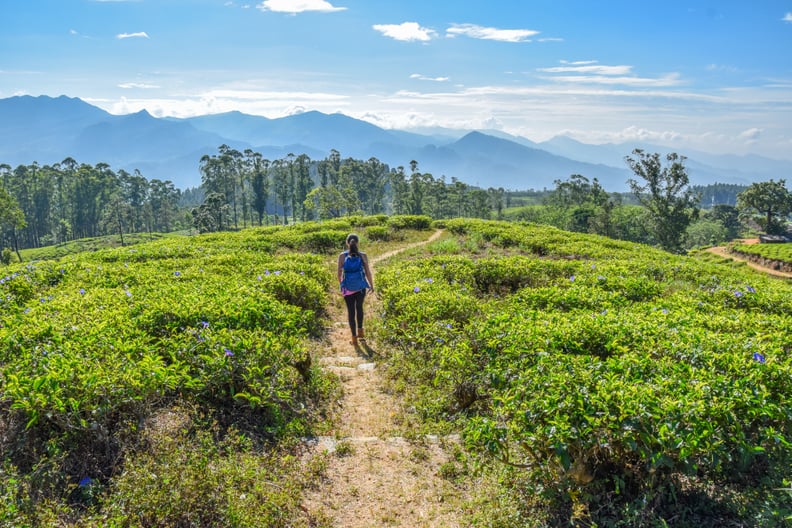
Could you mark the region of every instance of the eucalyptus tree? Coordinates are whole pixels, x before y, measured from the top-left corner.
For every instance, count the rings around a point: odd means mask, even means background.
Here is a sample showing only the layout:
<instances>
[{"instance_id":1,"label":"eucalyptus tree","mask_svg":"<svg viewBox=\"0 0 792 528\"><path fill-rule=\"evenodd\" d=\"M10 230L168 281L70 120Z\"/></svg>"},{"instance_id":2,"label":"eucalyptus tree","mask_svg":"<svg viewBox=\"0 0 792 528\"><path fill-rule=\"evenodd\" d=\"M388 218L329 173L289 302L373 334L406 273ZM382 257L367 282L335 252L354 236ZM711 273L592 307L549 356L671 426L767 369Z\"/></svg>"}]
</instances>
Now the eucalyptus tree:
<instances>
[{"instance_id":1,"label":"eucalyptus tree","mask_svg":"<svg viewBox=\"0 0 792 528\"><path fill-rule=\"evenodd\" d=\"M424 199L430 179L432 179L431 174L426 175L419 172L417 161L413 160L410 163L411 173L408 182L409 190L409 194L407 199L409 214L418 215L423 215Z\"/></svg>"},{"instance_id":2,"label":"eucalyptus tree","mask_svg":"<svg viewBox=\"0 0 792 528\"><path fill-rule=\"evenodd\" d=\"M171 181L164 181L157 179L152 179L149 183L148 201L147 206L150 212L151 224L151 230L163 232L171 231L174 227L178 210L178 206L181 194Z\"/></svg>"},{"instance_id":3,"label":"eucalyptus tree","mask_svg":"<svg viewBox=\"0 0 792 528\"><path fill-rule=\"evenodd\" d=\"M224 144L218 147L220 155L219 157L224 175L226 201L230 204L234 227L238 229L238 197L243 186L241 181L242 177L241 163L242 155L239 151Z\"/></svg>"},{"instance_id":4,"label":"eucalyptus tree","mask_svg":"<svg viewBox=\"0 0 792 528\"><path fill-rule=\"evenodd\" d=\"M134 232L143 231L146 225L145 218L145 211L144 206L148 202L150 189L149 183L136 168L134 173L130 174L124 170L119 170L117 175L121 189L120 194L112 198L111 202L122 203L129 206L127 212L127 220L129 232Z\"/></svg>"},{"instance_id":5,"label":"eucalyptus tree","mask_svg":"<svg viewBox=\"0 0 792 528\"><path fill-rule=\"evenodd\" d=\"M409 213L408 199L409 201L409 185L407 182L404 166L400 166L395 169L392 169L389 175L389 180L391 188L391 213L397 215Z\"/></svg>"},{"instance_id":6,"label":"eucalyptus tree","mask_svg":"<svg viewBox=\"0 0 792 528\"><path fill-rule=\"evenodd\" d=\"M503 213L505 198L506 193L503 187L495 188L489 187L487 191L490 198L492 208L493 208L496 213L496 218L500 220L503 218Z\"/></svg>"},{"instance_id":7,"label":"eucalyptus tree","mask_svg":"<svg viewBox=\"0 0 792 528\"><path fill-rule=\"evenodd\" d=\"M487 191L482 189L474 189L469 192L469 210L466 216L470 216L478 218L486 219L490 218L491 208L490 203L490 197Z\"/></svg>"},{"instance_id":8,"label":"eucalyptus tree","mask_svg":"<svg viewBox=\"0 0 792 528\"><path fill-rule=\"evenodd\" d=\"M364 210L370 214L376 214L384 212L385 197L388 184L388 166L375 157L370 157L364 164L364 178L365 200L362 199Z\"/></svg>"},{"instance_id":9,"label":"eucalyptus tree","mask_svg":"<svg viewBox=\"0 0 792 528\"><path fill-rule=\"evenodd\" d=\"M295 209L299 208L301 221L305 221L307 210L305 205L305 201L309 193L313 187L313 180L310 173L311 159L305 154L300 154L295 159L293 165L294 182L293 189L293 215Z\"/></svg>"},{"instance_id":10,"label":"eucalyptus tree","mask_svg":"<svg viewBox=\"0 0 792 528\"><path fill-rule=\"evenodd\" d=\"M22 259L19 250L19 246L17 234L19 230L24 228L26 224L24 213L15 198L8 192L4 186L0 185L0 233L4 239L6 231L16 254L21 263Z\"/></svg>"},{"instance_id":11,"label":"eucalyptus tree","mask_svg":"<svg viewBox=\"0 0 792 528\"><path fill-rule=\"evenodd\" d=\"M447 218L452 216L448 190L444 175L436 179L428 175L426 182L426 190L423 207L425 213L434 218Z\"/></svg>"},{"instance_id":12,"label":"eucalyptus tree","mask_svg":"<svg viewBox=\"0 0 792 528\"><path fill-rule=\"evenodd\" d=\"M264 218L268 218L266 212L269 189L269 173L270 161L266 159L259 153L247 149L244 153L246 170L250 184L252 196L252 208L257 216L259 226L261 226Z\"/></svg>"},{"instance_id":13,"label":"eucalyptus tree","mask_svg":"<svg viewBox=\"0 0 792 528\"><path fill-rule=\"evenodd\" d=\"M469 204L468 196L469 186L463 182L452 176L450 188L448 190L448 199L450 210L449 217L461 217L468 216Z\"/></svg>"},{"instance_id":14,"label":"eucalyptus tree","mask_svg":"<svg viewBox=\"0 0 792 528\"><path fill-rule=\"evenodd\" d=\"M272 167L273 185L273 189L276 197L282 208L283 225L287 225L287 219L289 208L291 194L290 181L290 168L287 161L283 159L278 159L273 161Z\"/></svg>"}]
</instances>

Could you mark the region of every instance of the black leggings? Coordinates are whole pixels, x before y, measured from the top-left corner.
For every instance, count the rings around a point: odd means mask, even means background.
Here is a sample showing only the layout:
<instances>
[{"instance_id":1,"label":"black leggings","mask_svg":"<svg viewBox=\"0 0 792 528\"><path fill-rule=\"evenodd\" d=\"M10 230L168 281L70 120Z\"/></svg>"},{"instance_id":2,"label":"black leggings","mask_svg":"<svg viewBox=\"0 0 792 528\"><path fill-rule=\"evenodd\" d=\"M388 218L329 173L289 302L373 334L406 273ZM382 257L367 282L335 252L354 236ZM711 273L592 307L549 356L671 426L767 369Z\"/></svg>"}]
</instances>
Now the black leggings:
<instances>
[{"instance_id":1,"label":"black leggings","mask_svg":"<svg viewBox=\"0 0 792 528\"><path fill-rule=\"evenodd\" d=\"M363 329L363 319L364 315L363 310L363 303L365 298L366 290L361 290L353 294L347 295L344 298L347 308L349 325L353 336L357 336L357 329Z\"/></svg>"}]
</instances>

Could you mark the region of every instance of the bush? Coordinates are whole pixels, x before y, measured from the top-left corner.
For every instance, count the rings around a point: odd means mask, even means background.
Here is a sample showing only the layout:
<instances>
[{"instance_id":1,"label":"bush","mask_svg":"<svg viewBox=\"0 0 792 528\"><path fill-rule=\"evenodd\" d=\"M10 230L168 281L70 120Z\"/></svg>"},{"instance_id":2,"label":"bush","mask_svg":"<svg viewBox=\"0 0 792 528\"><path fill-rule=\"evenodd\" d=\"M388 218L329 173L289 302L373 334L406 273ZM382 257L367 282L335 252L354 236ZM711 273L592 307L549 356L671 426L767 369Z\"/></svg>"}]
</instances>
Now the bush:
<instances>
[{"instance_id":1,"label":"bush","mask_svg":"<svg viewBox=\"0 0 792 528\"><path fill-rule=\"evenodd\" d=\"M430 228L432 223L431 217L423 215L394 215L389 218L388 225L392 228L397 230L410 229L422 230Z\"/></svg>"},{"instance_id":2,"label":"bush","mask_svg":"<svg viewBox=\"0 0 792 528\"><path fill-rule=\"evenodd\" d=\"M371 226L366 229L366 235L370 240L375 241L388 241L392 239L393 235L389 228L382 226Z\"/></svg>"}]
</instances>

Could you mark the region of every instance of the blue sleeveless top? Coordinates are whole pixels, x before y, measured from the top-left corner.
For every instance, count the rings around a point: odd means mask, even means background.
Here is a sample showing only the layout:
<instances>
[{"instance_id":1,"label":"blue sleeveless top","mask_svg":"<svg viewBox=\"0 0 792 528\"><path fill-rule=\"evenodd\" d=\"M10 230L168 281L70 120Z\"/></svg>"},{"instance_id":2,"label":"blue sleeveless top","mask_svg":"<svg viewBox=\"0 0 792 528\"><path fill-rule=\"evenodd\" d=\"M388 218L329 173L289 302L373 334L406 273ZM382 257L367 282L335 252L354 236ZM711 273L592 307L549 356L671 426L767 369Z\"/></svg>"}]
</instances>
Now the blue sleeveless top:
<instances>
[{"instance_id":1,"label":"blue sleeveless top","mask_svg":"<svg viewBox=\"0 0 792 528\"><path fill-rule=\"evenodd\" d=\"M345 257L343 265L343 279L341 284L342 290L346 290L351 293L366 289L369 285L366 279L364 270L362 257L358 255L353 256L348 254L348 250L344 252Z\"/></svg>"}]
</instances>

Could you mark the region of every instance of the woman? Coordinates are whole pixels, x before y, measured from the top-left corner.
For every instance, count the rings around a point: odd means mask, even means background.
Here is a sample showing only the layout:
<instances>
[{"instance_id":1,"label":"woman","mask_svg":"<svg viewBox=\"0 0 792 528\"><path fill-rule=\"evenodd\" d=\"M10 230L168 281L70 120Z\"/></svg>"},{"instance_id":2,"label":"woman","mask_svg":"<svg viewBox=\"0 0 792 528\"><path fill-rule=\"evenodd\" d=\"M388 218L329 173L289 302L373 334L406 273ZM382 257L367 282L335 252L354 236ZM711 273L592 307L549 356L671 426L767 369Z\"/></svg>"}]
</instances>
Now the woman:
<instances>
[{"instance_id":1,"label":"woman","mask_svg":"<svg viewBox=\"0 0 792 528\"><path fill-rule=\"evenodd\" d=\"M351 344L357 347L359 339L365 343L365 335L363 327L363 304L367 289L373 292L373 276L371 272L366 254L358 250L359 237L354 233L347 236L346 241L346 250L338 256L338 279L348 312L348 319L352 337Z\"/></svg>"}]
</instances>

